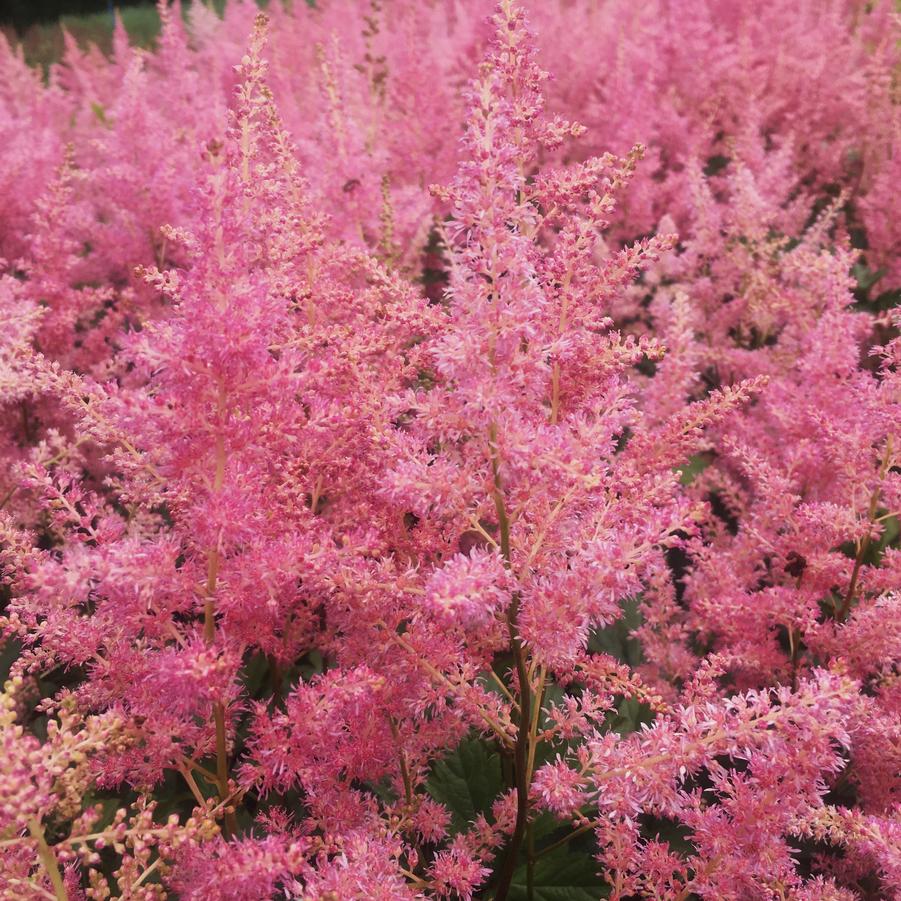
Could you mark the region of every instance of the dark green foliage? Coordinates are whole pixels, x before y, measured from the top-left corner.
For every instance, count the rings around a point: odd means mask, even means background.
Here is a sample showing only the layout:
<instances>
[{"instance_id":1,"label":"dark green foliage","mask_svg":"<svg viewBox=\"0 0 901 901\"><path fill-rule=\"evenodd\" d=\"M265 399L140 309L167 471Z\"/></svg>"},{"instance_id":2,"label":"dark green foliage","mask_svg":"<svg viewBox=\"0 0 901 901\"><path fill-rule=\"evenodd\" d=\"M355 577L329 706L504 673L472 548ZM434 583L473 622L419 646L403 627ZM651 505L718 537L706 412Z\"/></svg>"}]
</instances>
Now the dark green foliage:
<instances>
[{"instance_id":1,"label":"dark green foliage","mask_svg":"<svg viewBox=\"0 0 901 901\"><path fill-rule=\"evenodd\" d=\"M478 739L466 739L449 755L434 765L427 784L427 791L436 800L444 804L451 813L453 831L465 831L479 813L490 815L491 805L504 788L500 756Z\"/></svg>"},{"instance_id":2,"label":"dark green foliage","mask_svg":"<svg viewBox=\"0 0 901 901\"><path fill-rule=\"evenodd\" d=\"M34 24L54 22L64 16L82 16L94 13L109 12L112 7L153 6L152 0L116 0L115 4L104 0L5 0L3 7L3 17L0 21L1 25L10 25L17 29L22 29Z\"/></svg>"},{"instance_id":3,"label":"dark green foliage","mask_svg":"<svg viewBox=\"0 0 901 901\"><path fill-rule=\"evenodd\" d=\"M532 885L533 893L528 895L527 868L524 864L518 868L514 876L509 897L513 901L597 901L608 896L609 889L605 881L595 873L599 867L590 850L582 852L562 848L535 860Z\"/></svg>"}]
</instances>

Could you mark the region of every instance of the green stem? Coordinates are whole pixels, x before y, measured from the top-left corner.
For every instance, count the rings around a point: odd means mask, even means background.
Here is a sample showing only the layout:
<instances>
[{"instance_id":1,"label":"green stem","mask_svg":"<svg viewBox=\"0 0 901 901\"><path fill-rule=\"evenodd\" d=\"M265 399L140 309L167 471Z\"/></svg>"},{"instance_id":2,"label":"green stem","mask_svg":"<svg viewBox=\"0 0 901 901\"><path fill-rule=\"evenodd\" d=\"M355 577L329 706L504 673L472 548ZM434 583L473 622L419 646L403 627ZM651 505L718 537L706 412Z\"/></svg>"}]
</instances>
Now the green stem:
<instances>
[{"instance_id":1,"label":"green stem","mask_svg":"<svg viewBox=\"0 0 901 901\"><path fill-rule=\"evenodd\" d=\"M511 651L515 663L519 693L519 711L517 719L517 733L514 751L514 780L517 799L517 811L514 829L501 870L494 901L505 901L508 895L516 864L528 824L529 814L529 776L528 769L531 716L531 694L525 650L518 633L518 619L521 603L521 598L518 592L513 596L506 618ZM489 430L489 450L493 481L493 498L498 519L501 551L507 568L511 568L510 521L506 509L501 478L496 424L492 423Z\"/></svg>"},{"instance_id":2,"label":"green stem","mask_svg":"<svg viewBox=\"0 0 901 901\"><path fill-rule=\"evenodd\" d=\"M870 530L862 540L858 549L847 593L836 613L837 622L844 623L849 613L856 594L858 581L864 558L870 549L871 541ZM881 494L882 482L891 466L893 459L894 436L888 435L882 462L879 469L879 483L871 495L868 513L868 522L871 526L876 520L876 515Z\"/></svg>"},{"instance_id":3,"label":"green stem","mask_svg":"<svg viewBox=\"0 0 901 901\"><path fill-rule=\"evenodd\" d=\"M39 858L44 869L49 877L54 889L55 895L58 901L68 901L68 896L62 875L60 871L55 857L46 840L41 823L37 818L33 818L28 821L29 832L37 843Z\"/></svg>"},{"instance_id":4,"label":"green stem","mask_svg":"<svg viewBox=\"0 0 901 901\"><path fill-rule=\"evenodd\" d=\"M216 780L219 797L223 801L229 794L229 775L225 705L217 700L213 705L216 747ZM220 563L219 549L215 547L209 551L207 572L206 599L204 610L204 638L207 645L214 645L216 628L214 599L217 588ZM216 448L215 455L216 465L213 490L217 494L223 487L226 467L226 453L224 435L220 432L216 438ZM226 838L237 833L237 822L234 811L225 809L223 833ZM220 421L223 417L224 401L224 389L220 388Z\"/></svg>"},{"instance_id":5,"label":"green stem","mask_svg":"<svg viewBox=\"0 0 901 901\"><path fill-rule=\"evenodd\" d=\"M573 839L584 834L592 829L597 825L597 821L592 821L577 828L562 838L538 851L535 855L536 860L566 845Z\"/></svg>"},{"instance_id":6,"label":"green stem","mask_svg":"<svg viewBox=\"0 0 901 901\"><path fill-rule=\"evenodd\" d=\"M388 719L391 732L398 752L399 766L404 788L405 801L408 808L412 808L413 800L413 786L400 734L396 724L389 714Z\"/></svg>"}]
</instances>

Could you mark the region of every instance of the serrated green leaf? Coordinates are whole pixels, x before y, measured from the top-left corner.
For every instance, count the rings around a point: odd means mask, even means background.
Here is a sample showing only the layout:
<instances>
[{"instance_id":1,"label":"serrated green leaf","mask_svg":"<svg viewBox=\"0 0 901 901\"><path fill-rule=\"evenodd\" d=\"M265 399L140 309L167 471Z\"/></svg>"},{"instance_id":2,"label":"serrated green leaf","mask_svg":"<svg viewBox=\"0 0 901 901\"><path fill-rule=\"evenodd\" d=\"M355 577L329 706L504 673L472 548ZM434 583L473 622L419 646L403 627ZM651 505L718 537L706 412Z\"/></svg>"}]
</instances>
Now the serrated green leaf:
<instances>
[{"instance_id":1,"label":"serrated green leaf","mask_svg":"<svg viewBox=\"0 0 901 901\"><path fill-rule=\"evenodd\" d=\"M477 739L466 739L450 754L434 765L426 786L431 797L445 805L451 814L453 830L463 832L479 813L488 814L492 804L504 788L499 755L488 747L486 743Z\"/></svg>"},{"instance_id":2,"label":"serrated green leaf","mask_svg":"<svg viewBox=\"0 0 901 901\"><path fill-rule=\"evenodd\" d=\"M609 896L609 886L597 873L598 864L590 854L574 853L563 850L538 859L534 865L532 901L598 901ZM524 863L515 872L509 895L510 901L528 901L527 884L527 869Z\"/></svg>"}]
</instances>

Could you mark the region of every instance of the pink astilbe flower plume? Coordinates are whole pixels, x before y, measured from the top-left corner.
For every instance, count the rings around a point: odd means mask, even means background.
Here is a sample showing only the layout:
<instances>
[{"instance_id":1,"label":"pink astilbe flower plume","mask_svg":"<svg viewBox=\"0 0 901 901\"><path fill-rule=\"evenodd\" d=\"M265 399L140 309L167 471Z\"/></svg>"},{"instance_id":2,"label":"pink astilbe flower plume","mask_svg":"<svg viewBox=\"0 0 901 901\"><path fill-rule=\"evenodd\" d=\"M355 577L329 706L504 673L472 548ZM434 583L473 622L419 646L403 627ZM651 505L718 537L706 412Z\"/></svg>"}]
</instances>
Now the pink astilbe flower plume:
<instances>
[{"instance_id":1,"label":"pink astilbe flower plume","mask_svg":"<svg viewBox=\"0 0 901 901\"><path fill-rule=\"evenodd\" d=\"M41 74L0 38L0 787L0 895L5 898L378 899L570 898L846 901L901 898L901 434L901 349L897 257L898 22L893 3L849 0L543 2L501 0L488 17L482 0L273 4L265 17L250 0L229 0L224 9L159 1L156 48L136 49L118 18L109 55L66 34L62 59Z\"/></svg>"}]
</instances>

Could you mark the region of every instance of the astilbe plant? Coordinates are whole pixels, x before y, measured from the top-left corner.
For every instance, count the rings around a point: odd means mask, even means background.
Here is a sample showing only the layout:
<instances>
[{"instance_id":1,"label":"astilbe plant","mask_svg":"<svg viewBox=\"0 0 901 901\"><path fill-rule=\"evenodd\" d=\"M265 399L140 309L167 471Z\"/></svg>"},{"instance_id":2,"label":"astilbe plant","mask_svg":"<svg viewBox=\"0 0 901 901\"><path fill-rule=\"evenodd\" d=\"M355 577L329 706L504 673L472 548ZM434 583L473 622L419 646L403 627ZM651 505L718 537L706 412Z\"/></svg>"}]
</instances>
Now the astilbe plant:
<instances>
[{"instance_id":1,"label":"astilbe plant","mask_svg":"<svg viewBox=\"0 0 901 901\"><path fill-rule=\"evenodd\" d=\"M3 45L0 185L21 185L0 219L1 538L5 686L0 704L0 889L9 898L363 899L472 898L856 899L901 897L898 480L899 329L890 184L896 165L895 51L888 5L772 3L759 17L742 3L545 4L532 10L537 37L517 2L502 0L488 21L479 2L273 7L273 24L238 0L223 15L194 9L191 32L164 2L159 50L132 51L119 24L111 61L72 42L45 84ZM33 135L34 166L23 167L22 125ZM601 65L585 45L613 48Z\"/></svg>"}]
</instances>

